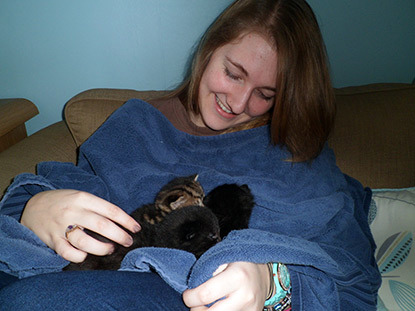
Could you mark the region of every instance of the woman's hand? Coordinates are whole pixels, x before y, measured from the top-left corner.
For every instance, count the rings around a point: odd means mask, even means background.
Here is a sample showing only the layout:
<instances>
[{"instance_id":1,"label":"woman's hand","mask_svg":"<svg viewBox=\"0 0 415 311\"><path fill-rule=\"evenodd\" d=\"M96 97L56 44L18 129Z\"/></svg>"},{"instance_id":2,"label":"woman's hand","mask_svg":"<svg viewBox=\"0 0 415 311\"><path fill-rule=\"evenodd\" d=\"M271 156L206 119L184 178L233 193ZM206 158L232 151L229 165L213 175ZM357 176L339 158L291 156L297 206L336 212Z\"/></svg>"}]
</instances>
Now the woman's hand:
<instances>
[{"instance_id":1,"label":"woman's hand","mask_svg":"<svg viewBox=\"0 0 415 311\"><path fill-rule=\"evenodd\" d=\"M119 227L116 223L133 232L138 232L140 228L139 224L131 217L121 209L115 205L94 195L85 192L73 190L53 190L38 193L29 200L22 214L21 223L32 231L47 245L54 250L65 259L74 262L82 262L89 253L97 255L105 255L110 254L113 250L113 245L96 240L81 230L75 230L68 234L68 240L65 236L66 228L70 225L75 225L89 229L111 240L127 247L132 244L132 237Z\"/></svg>"},{"instance_id":2,"label":"woman's hand","mask_svg":"<svg viewBox=\"0 0 415 311\"><path fill-rule=\"evenodd\" d=\"M240 311L244 310L248 311L258 311L263 310L264 304L270 285L270 279L267 264L258 264L246 262L236 262L220 266L211 279L196 288L190 290L186 290L183 294L183 299L186 305L193 311L199 311L206 310L215 311L226 310ZM210 308L205 306L215 302Z\"/></svg>"}]
</instances>

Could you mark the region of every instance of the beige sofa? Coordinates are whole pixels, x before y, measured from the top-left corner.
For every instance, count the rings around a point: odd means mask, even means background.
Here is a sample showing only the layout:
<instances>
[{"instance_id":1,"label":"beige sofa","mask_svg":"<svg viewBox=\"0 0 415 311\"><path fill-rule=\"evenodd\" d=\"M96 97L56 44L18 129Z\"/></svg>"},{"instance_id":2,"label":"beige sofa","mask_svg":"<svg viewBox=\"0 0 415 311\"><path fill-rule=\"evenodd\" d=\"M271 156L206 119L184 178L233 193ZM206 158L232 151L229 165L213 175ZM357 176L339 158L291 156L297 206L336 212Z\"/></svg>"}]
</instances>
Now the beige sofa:
<instances>
[{"instance_id":1,"label":"beige sofa","mask_svg":"<svg viewBox=\"0 0 415 311\"><path fill-rule=\"evenodd\" d=\"M338 110L335 128L328 142L335 151L339 167L346 173L361 181L363 185L373 188L400 188L415 187L415 85L407 84L374 84L362 86L335 89ZM130 98L136 97L144 100L162 95L162 91L143 91L112 89L92 89L78 94L68 101L64 110L65 120L52 125L18 142L0 153L0 197L15 175L24 172L35 172L36 163L43 161L55 161L76 162L77 149L105 120L111 113ZM411 308L411 303L415 303L415 252L412 248L413 234L415 230L415 188L409 190L389 191L382 190L374 193L370 217L371 227L375 240L379 247L376 256L382 275L386 277L380 290L379 310L395 310ZM16 113L16 105L10 103L27 104L27 100L9 100L3 101L0 119L0 133L9 131L10 122L1 122L1 120L9 120L8 116ZM28 114L20 118L24 122L29 116L38 112L34 107L30 107ZM407 300L408 292L413 294ZM387 278L390 274L394 278Z\"/></svg>"},{"instance_id":2,"label":"beige sofa","mask_svg":"<svg viewBox=\"0 0 415 311\"><path fill-rule=\"evenodd\" d=\"M362 86L336 89L336 98L338 109L336 125L329 142L335 152L339 167L346 173L360 180L364 185L374 188L395 188L415 186L415 85L407 84L374 84ZM35 164L41 161L57 161L76 162L76 151L78 146L87 139L112 112L130 98L137 97L145 100L164 94L160 91L143 91L112 89L92 89L78 94L68 101L64 111L65 121L59 122L39 131L0 153L0 196L14 176L22 172L35 172Z\"/></svg>"}]
</instances>

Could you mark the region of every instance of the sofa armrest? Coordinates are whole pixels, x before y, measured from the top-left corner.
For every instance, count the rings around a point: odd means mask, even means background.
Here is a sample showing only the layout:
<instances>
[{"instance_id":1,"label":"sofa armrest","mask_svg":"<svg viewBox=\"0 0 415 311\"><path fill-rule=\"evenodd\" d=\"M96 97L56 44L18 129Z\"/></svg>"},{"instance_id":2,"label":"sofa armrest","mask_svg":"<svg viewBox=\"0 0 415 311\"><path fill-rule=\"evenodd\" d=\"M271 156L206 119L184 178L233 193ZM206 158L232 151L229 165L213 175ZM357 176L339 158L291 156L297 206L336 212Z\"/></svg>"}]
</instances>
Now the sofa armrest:
<instances>
[{"instance_id":1,"label":"sofa armrest","mask_svg":"<svg viewBox=\"0 0 415 311\"><path fill-rule=\"evenodd\" d=\"M69 100L65 106L64 112L65 120L78 147L92 134L96 131L99 127L115 110L121 106L128 100L132 98L139 98L145 101L165 95L169 91L140 91L125 89L91 89L80 93Z\"/></svg>"},{"instance_id":2,"label":"sofa armrest","mask_svg":"<svg viewBox=\"0 0 415 311\"><path fill-rule=\"evenodd\" d=\"M25 122L27 121L39 113L37 108L30 100L19 98L15 98L11 99L0 99L0 152L8 148L26 137L27 137Z\"/></svg>"},{"instance_id":3,"label":"sofa armrest","mask_svg":"<svg viewBox=\"0 0 415 311\"><path fill-rule=\"evenodd\" d=\"M61 121L45 128L39 131L0 153L0 196L1 198L5 190L16 175L26 172L31 173L35 173L36 169L36 164L43 161L49 161L76 162L77 153L76 149L76 145L65 123Z\"/></svg>"}]
</instances>

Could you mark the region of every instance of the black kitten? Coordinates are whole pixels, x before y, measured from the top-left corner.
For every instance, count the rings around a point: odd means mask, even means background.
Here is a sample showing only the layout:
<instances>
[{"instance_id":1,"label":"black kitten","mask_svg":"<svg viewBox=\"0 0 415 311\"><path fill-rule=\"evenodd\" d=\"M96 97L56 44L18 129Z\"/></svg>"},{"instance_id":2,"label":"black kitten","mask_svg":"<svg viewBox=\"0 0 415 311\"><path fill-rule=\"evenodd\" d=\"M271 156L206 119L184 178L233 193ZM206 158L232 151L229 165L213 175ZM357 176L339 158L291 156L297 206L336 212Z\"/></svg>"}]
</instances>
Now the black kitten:
<instances>
[{"instance_id":1,"label":"black kitten","mask_svg":"<svg viewBox=\"0 0 415 311\"><path fill-rule=\"evenodd\" d=\"M72 263L65 267L64 270L118 270L122 260L129 251L136 248L149 246L175 248L191 252L198 258L209 248L218 242L231 231L247 228L254 203L254 199L247 185L226 184L216 187L204 198L204 191L197 181L197 174L186 177L179 177L174 179L161 189L156 198L154 204L148 204L134 211L131 216L141 224L142 230L136 234L130 233L133 238L133 245L127 248L116 243L113 254L105 256L97 256L89 254L83 263ZM89 230L85 229L88 234L101 241L112 243L111 241Z\"/></svg>"},{"instance_id":2,"label":"black kitten","mask_svg":"<svg viewBox=\"0 0 415 311\"><path fill-rule=\"evenodd\" d=\"M115 243L115 249L112 254L105 256L97 256L89 254L82 263L71 263L62 270L118 270L125 255L132 250L141 247L163 247L181 249L192 253L198 258L208 249L220 241L219 225L216 217L213 212L205 207L197 206L190 206L172 211L160 222L154 225L144 222L141 231L135 234L130 233L133 237L133 245L128 248ZM99 240L111 243L108 239L88 230L88 234Z\"/></svg>"},{"instance_id":3,"label":"black kitten","mask_svg":"<svg viewBox=\"0 0 415 311\"><path fill-rule=\"evenodd\" d=\"M225 237L230 231L247 228L252 210L255 204L253 195L247 185L240 186L236 184L224 184L213 189L205 198L203 203L207 207L212 210L218 219L220 228L220 232L221 238Z\"/></svg>"},{"instance_id":4,"label":"black kitten","mask_svg":"<svg viewBox=\"0 0 415 311\"><path fill-rule=\"evenodd\" d=\"M196 258L198 258L211 247L220 241L220 229L218 221L216 217L212 211L205 207L197 206L190 206L171 212L155 230L155 240L157 241L154 246L181 249L194 254Z\"/></svg>"}]
</instances>

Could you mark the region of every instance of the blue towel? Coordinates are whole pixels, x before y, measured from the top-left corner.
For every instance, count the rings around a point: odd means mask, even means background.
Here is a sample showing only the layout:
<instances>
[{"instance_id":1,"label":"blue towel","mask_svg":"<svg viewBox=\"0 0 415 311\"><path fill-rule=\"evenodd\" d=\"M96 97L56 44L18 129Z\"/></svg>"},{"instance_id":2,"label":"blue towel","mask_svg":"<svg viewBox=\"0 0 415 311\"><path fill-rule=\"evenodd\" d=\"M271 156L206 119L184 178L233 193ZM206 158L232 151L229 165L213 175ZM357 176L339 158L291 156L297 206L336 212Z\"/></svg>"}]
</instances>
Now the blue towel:
<instances>
[{"instance_id":1,"label":"blue towel","mask_svg":"<svg viewBox=\"0 0 415 311\"><path fill-rule=\"evenodd\" d=\"M26 194L30 196L46 189L72 188L90 192L114 203L129 213L143 204L152 202L159 188L174 177L197 173L206 192L223 183L248 184L255 198L256 204L253 210L248 229L235 231L196 260L192 254L177 250L148 248L136 250L127 255L120 269L145 272L154 269L178 292L197 286L210 278L219 265L235 261L266 262L282 262L288 265L292 282L292 305L294 310L337 310L349 308L355 310L374 310L380 278L373 254L375 246L367 222L367 213L371 192L356 181L342 174L336 165L333 151L326 146L320 155L311 163L294 163L287 161L289 154L286 149L269 143L269 126L216 136L196 137L179 131L157 110L146 102L133 98L115 112L80 148L78 165L53 162L39 163L37 175L24 174L17 177L0 203L0 214L7 214L7 209ZM36 236L9 216L1 216L0 221L0 270L21 277L59 270L68 263L45 246Z\"/></svg>"}]
</instances>

